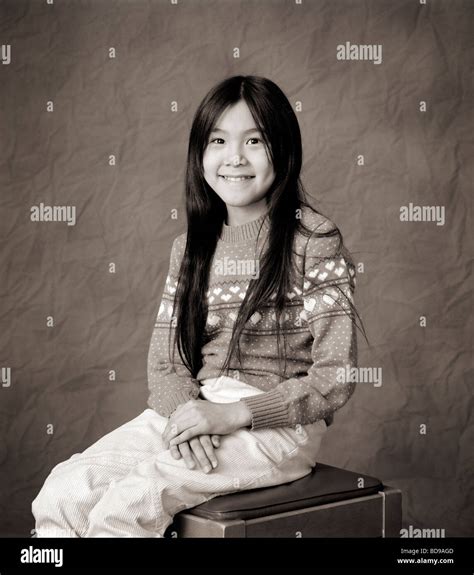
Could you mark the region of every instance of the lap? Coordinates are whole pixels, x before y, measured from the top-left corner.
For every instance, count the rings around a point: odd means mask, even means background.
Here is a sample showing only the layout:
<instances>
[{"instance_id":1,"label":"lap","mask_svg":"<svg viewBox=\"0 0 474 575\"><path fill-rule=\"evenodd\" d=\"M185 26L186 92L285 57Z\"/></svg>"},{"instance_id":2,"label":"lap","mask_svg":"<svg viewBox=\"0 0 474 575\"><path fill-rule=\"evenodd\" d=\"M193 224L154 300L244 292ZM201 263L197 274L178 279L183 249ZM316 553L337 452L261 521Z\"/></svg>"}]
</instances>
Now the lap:
<instances>
[{"instance_id":1,"label":"lap","mask_svg":"<svg viewBox=\"0 0 474 575\"><path fill-rule=\"evenodd\" d=\"M157 492L164 488L194 490L207 494L237 491L267 485L273 485L299 478L310 472L314 464L308 456L308 442L311 435L291 428L282 428L262 429L253 431L243 428L221 437L221 445L214 451L219 465L209 473L205 473L199 466L191 470L187 468L183 459L174 460L169 450L163 450L151 457L140 462L121 483L121 488L127 491L134 485L141 483L153 486Z\"/></svg>"},{"instance_id":2,"label":"lap","mask_svg":"<svg viewBox=\"0 0 474 575\"><path fill-rule=\"evenodd\" d=\"M293 428L289 427L269 428L254 430L242 428L222 437L220 446L215 450L218 466L208 474L202 471L199 466L193 470L188 470L183 458L174 459L169 450L164 448L162 434L169 420L148 407L136 417L107 434L81 453L75 454L52 470L51 475L56 477L73 472L80 482L79 472L90 478L93 474L98 482L102 476L106 482L113 476L120 479L136 468L136 477L166 477L170 480L195 480L200 483L213 476L232 478L242 488L253 484L261 478L284 466L293 467L295 473L302 475L302 471L296 469L298 463L309 472L315 462L311 461L319 448L318 435L322 436L326 426L321 421L317 424L325 427L320 432L316 425Z\"/></svg>"},{"instance_id":3,"label":"lap","mask_svg":"<svg viewBox=\"0 0 474 575\"><path fill-rule=\"evenodd\" d=\"M89 522L93 527L88 536L113 532L117 525L122 525L124 531L128 533L128 523L149 525L151 530L163 532L174 514L222 494L277 485L296 480L310 472L314 464L312 460L325 430L325 424L306 426L302 429L290 427L253 430L243 428L221 437L221 445L215 450L218 466L207 474L200 468L188 469L183 458L174 460L169 449L164 448L162 434L168 421L153 410L147 409L135 418L107 434L81 453L77 453L54 468L32 506L36 517L71 517L73 522L79 522L78 532L85 534Z\"/></svg>"}]
</instances>

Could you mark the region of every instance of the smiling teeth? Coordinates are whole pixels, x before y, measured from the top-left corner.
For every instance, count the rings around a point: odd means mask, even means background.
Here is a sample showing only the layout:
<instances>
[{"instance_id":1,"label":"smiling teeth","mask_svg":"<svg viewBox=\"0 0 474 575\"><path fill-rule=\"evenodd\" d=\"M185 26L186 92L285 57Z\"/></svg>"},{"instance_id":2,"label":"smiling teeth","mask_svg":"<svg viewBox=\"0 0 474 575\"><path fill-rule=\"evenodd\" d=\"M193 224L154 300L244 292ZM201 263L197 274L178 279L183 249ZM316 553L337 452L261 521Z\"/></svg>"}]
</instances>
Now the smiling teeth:
<instances>
[{"instance_id":1,"label":"smiling teeth","mask_svg":"<svg viewBox=\"0 0 474 575\"><path fill-rule=\"evenodd\" d=\"M225 180L234 181L241 181L249 179L253 178L251 176L241 177L232 177L222 176Z\"/></svg>"}]
</instances>

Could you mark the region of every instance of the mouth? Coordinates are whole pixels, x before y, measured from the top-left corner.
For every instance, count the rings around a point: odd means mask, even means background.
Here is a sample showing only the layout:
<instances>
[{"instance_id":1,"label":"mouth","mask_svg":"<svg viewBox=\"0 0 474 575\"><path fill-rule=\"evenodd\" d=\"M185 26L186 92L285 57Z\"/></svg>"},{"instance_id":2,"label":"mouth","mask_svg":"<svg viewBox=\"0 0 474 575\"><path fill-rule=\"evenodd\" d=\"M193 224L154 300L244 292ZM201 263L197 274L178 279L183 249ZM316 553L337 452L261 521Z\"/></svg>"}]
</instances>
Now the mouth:
<instances>
[{"instance_id":1,"label":"mouth","mask_svg":"<svg viewBox=\"0 0 474 575\"><path fill-rule=\"evenodd\" d=\"M229 176L219 175L219 177L229 182L240 182L252 179L256 176Z\"/></svg>"}]
</instances>

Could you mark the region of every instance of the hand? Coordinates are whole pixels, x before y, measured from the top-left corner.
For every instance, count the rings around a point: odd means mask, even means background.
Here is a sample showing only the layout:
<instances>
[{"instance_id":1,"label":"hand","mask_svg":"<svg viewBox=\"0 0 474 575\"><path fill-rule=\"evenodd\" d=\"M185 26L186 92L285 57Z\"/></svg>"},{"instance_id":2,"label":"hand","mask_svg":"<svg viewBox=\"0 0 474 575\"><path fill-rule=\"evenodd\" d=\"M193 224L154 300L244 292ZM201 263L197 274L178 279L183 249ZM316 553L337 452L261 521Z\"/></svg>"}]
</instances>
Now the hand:
<instances>
[{"instance_id":1,"label":"hand","mask_svg":"<svg viewBox=\"0 0 474 575\"><path fill-rule=\"evenodd\" d=\"M192 399L178 406L170 417L163 433L163 440L166 448L188 441L199 435L212 434L227 435L240 428L250 424L251 420L250 412L243 402L227 403L214 403L206 400Z\"/></svg>"},{"instance_id":2,"label":"hand","mask_svg":"<svg viewBox=\"0 0 474 575\"><path fill-rule=\"evenodd\" d=\"M214 453L214 449L220 446L220 437L217 435L201 435L189 441L186 441L178 445L171 446L170 451L173 458L180 459L182 455L188 468L192 470L195 466L195 459L200 465L204 472L208 473L212 468L216 468L218 463Z\"/></svg>"}]
</instances>

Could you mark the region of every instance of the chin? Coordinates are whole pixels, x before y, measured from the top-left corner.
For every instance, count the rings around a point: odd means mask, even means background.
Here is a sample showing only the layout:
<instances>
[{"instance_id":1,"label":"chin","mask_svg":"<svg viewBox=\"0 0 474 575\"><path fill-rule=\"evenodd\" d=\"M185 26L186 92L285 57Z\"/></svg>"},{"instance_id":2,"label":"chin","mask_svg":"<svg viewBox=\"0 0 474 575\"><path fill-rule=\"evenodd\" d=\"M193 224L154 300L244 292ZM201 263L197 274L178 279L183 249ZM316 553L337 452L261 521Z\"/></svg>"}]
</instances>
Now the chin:
<instances>
[{"instance_id":1,"label":"chin","mask_svg":"<svg viewBox=\"0 0 474 575\"><path fill-rule=\"evenodd\" d=\"M244 207L249 206L259 201L258 199L251 197L246 197L240 196L240 197L221 195L221 199L228 205L239 207Z\"/></svg>"}]
</instances>

